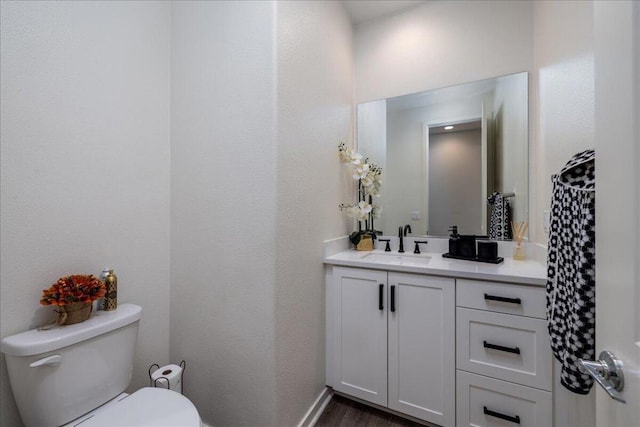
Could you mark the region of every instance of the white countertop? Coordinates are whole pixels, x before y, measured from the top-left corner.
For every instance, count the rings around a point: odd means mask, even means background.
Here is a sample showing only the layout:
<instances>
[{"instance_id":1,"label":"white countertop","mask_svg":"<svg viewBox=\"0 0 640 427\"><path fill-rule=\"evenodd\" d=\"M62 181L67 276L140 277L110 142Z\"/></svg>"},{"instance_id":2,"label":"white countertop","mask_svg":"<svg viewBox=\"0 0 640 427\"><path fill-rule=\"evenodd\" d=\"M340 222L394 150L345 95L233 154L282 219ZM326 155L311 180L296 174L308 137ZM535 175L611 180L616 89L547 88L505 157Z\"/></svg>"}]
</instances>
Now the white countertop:
<instances>
[{"instance_id":1,"label":"white countertop","mask_svg":"<svg viewBox=\"0 0 640 427\"><path fill-rule=\"evenodd\" d=\"M395 251L387 253L383 250L359 251L348 249L323 258L324 264L356 267L383 270L426 274L451 277L488 280L544 286L547 278L546 265L534 260L517 261L510 258L505 258L502 264L494 264L445 258L439 253L424 252L417 257L410 252L400 254ZM394 254L403 258L394 258Z\"/></svg>"}]
</instances>

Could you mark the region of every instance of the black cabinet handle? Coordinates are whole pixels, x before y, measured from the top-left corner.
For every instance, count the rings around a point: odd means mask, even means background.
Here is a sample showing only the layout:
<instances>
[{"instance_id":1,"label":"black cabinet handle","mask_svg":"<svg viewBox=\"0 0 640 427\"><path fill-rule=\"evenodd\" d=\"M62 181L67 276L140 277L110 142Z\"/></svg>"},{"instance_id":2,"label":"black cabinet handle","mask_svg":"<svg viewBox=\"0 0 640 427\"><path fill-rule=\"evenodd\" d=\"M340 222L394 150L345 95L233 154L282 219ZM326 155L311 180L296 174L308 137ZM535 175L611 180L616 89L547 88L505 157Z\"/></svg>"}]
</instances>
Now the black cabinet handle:
<instances>
[{"instance_id":1,"label":"black cabinet handle","mask_svg":"<svg viewBox=\"0 0 640 427\"><path fill-rule=\"evenodd\" d=\"M490 295L485 293L484 295L484 299L487 300L497 301L504 302L521 305L522 303L521 299L519 298L510 298L498 296Z\"/></svg>"},{"instance_id":2,"label":"black cabinet handle","mask_svg":"<svg viewBox=\"0 0 640 427\"><path fill-rule=\"evenodd\" d=\"M516 354L520 354L521 352L519 348L520 347L516 347L510 348L512 347L506 347L494 344L488 343L487 341L483 341L483 344L485 348L487 348Z\"/></svg>"},{"instance_id":3,"label":"black cabinet handle","mask_svg":"<svg viewBox=\"0 0 640 427\"><path fill-rule=\"evenodd\" d=\"M395 286L391 286L390 301L390 310L391 312L395 312Z\"/></svg>"},{"instance_id":4,"label":"black cabinet handle","mask_svg":"<svg viewBox=\"0 0 640 427\"><path fill-rule=\"evenodd\" d=\"M379 284L379 310L384 310L383 303L384 284Z\"/></svg>"},{"instance_id":5,"label":"black cabinet handle","mask_svg":"<svg viewBox=\"0 0 640 427\"><path fill-rule=\"evenodd\" d=\"M512 422L513 423L520 424L520 418L518 415L514 416L511 416L490 410L485 406L484 407L484 414L501 419Z\"/></svg>"}]
</instances>

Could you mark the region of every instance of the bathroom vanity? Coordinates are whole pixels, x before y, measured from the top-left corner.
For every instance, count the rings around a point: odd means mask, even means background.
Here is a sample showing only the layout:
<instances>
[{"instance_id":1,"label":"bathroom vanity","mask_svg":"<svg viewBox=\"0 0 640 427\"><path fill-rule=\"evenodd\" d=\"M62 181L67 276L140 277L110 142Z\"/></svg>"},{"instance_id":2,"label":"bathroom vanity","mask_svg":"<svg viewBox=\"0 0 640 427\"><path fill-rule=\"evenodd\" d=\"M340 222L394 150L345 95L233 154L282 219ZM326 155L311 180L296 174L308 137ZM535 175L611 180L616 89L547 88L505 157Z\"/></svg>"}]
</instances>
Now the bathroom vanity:
<instances>
[{"instance_id":1,"label":"bathroom vanity","mask_svg":"<svg viewBox=\"0 0 640 427\"><path fill-rule=\"evenodd\" d=\"M500 425L553 426L552 397L552 360L545 318L545 296L546 270L544 264L533 260L517 261L508 258L498 266L443 258L440 252L415 254L379 251L329 250L325 246L327 320L326 339L327 356L326 383L336 391L393 411L443 426Z\"/></svg>"}]
</instances>

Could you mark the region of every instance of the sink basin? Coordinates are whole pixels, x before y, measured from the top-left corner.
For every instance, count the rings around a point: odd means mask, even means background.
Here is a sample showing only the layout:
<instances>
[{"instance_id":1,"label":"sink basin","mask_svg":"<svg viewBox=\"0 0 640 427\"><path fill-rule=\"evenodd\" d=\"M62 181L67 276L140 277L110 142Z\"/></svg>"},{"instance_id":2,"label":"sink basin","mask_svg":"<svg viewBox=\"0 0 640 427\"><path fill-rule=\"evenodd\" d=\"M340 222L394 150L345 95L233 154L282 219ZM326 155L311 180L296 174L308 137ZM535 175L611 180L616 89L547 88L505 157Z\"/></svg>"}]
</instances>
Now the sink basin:
<instances>
[{"instance_id":1,"label":"sink basin","mask_svg":"<svg viewBox=\"0 0 640 427\"><path fill-rule=\"evenodd\" d=\"M390 252L370 252L360 258L364 261L400 265L427 265L431 259L430 256L423 254L405 254Z\"/></svg>"}]
</instances>

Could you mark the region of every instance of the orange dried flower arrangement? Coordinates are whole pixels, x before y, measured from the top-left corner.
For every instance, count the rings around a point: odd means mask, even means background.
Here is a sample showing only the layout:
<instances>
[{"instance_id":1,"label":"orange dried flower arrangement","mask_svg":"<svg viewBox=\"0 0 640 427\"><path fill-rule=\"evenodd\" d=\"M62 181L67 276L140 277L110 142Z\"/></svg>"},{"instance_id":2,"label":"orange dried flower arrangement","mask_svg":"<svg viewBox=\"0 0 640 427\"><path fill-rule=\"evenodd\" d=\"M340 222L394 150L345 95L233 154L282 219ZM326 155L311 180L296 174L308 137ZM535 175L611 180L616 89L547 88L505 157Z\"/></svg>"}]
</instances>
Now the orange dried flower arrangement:
<instances>
[{"instance_id":1,"label":"orange dried flower arrangement","mask_svg":"<svg viewBox=\"0 0 640 427\"><path fill-rule=\"evenodd\" d=\"M40 302L41 305L51 305L58 306L56 321L57 325L68 325L78 323L88 319L92 311L92 302L105 296L106 290L104 283L92 275L69 275L61 278L46 290L43 290L43 294Z\"/></svg>"},{"instance_id":2,"label":"orange dried flower arrangement","mask_svg":"<svg viewBox=\"0 0 640 427\"><path fill-rule=\"evenodd\" d=\"M88 304L105 296L106 290L104 283L92 275L69 275L61 278L46 290L43 290L43 294L39 304L46 305L65 306L69 304L79 302Z\"/></svg>"}]
</instances>

